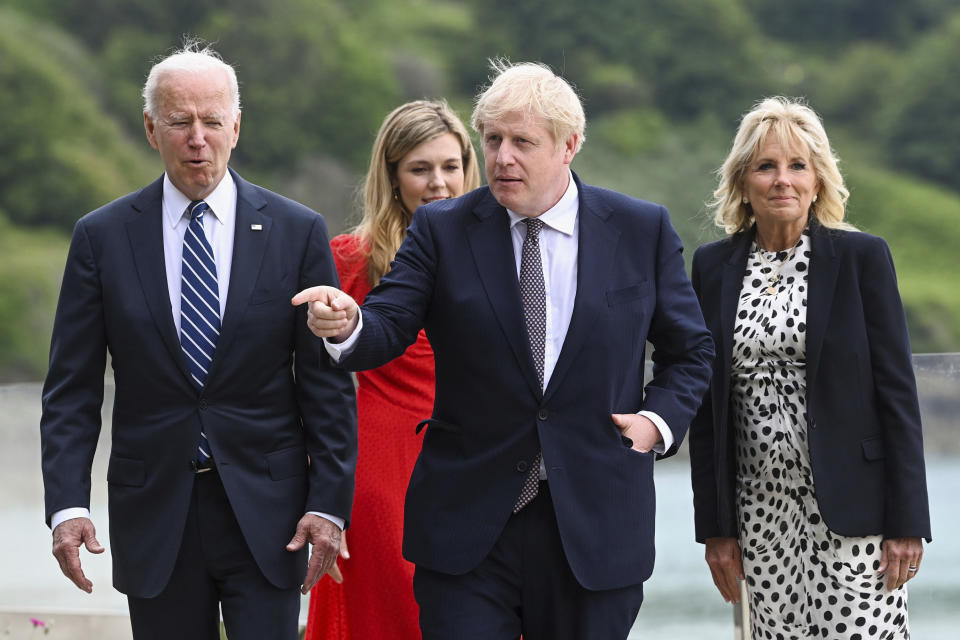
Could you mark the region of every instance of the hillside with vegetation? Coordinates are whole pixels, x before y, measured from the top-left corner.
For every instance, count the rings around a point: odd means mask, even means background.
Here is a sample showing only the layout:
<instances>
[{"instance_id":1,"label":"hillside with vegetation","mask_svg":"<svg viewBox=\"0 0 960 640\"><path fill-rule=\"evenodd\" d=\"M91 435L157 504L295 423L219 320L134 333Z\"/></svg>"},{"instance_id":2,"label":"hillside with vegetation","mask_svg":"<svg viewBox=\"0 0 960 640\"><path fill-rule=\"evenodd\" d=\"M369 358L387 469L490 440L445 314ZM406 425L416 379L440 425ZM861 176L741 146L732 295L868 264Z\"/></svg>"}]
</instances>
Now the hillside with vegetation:
<instances>
[{"instance_id":1,"label":"hillside with vegetation","mask_svg":"<svg viewBox=\"0 0 960 640\"><path fill-rule=\"evenodd\" d=\"M393 107L407 99L445 97L466 119L473 94L486 82L489 57L544 61L573 82L583 97L588 115L587 142L573 166L586 181L666 204L688 249L718 236L703 208L740 115L764 95L804 96L823 117L851 191L849 217L860 229L886 237L895 257L915 351L960 351L960 287L957 282L960 221L960 85L951 81L960 52L960 3L950 0L887 3L881 12L870 0L822 0L784 5L755 0L596 0L588 4L569 0L238 0L227 5L209 0L154 2L142 0L2 0L0 8L0 256L0 382L43 377L50 329L70 229L81 215L159 176L163 166L144 138L139 90L153 60L176 47L187 33L209 41L238 69L244 111L240 142L232 163L244 176L322 211L335 232L355 222L355 190L380 119Z\"/></svg>"}]
</instances>

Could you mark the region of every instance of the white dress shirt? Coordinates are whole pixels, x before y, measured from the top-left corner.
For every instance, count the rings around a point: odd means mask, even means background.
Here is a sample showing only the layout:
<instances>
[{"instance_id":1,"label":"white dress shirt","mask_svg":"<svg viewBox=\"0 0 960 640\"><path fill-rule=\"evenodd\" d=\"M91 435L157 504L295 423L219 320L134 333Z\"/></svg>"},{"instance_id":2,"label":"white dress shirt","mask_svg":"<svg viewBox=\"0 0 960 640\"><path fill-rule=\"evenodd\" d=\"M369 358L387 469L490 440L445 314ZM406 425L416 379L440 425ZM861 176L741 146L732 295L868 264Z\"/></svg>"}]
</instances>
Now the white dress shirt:
<instances>
[{"instance_id":1,"label":"white dress shirt","mask_svg":"<svg viewBox=\"0 0 960 640\"><path fill-rule=\"evenodd\" d=\"M205 235L212 248L217 272L219 302L221 320L224 314L231 273L235 231L237 195L236 186L228 170L217 186L204 200L210 208L204 214L202 222ZM165 173L163 181L162 204L162 229L165 270L173 320L179 337L181 320L181 279L183 240L190 221L187 210L191 200L176 188ZM58 511L51 515L51 529L55 529L63 521L80 517L91 518L88 508L76 507ZM332 521L342 530L344 525L344 519L320 512L309 512Z\"/></svg>"}]
</instances>

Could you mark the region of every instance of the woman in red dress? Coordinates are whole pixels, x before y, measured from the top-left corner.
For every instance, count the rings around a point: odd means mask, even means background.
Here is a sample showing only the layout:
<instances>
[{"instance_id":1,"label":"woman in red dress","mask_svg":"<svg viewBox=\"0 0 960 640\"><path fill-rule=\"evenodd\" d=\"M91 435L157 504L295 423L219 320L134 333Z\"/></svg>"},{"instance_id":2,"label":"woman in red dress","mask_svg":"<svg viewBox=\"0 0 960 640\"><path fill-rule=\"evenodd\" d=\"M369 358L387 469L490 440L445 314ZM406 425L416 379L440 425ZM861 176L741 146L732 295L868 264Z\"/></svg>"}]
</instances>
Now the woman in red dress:
<instances>
[{"instance_id":1,"label":"woman in red dress","mask_svg":"<svg viewBox=\"0 0 960 640\"><path fill-rule=\"evenodd\" d=\"M421 444L414 427L432 413L434 397L434 363L432 350L422 329L417 340L404 354L381 368L357 373L357 395L359 442L354 505L349 531L344 533L338 574L320 581L311 593L305 640L419 640L418 611L412 588L414 566L401 557L404 494ZM388 269L417 207L438 199L456 197L479 186L477 160L466 128L445 102L416 101L402 105L388 115L377 134L365 182L362 220L353 233L334 237L331 242L342 289L360 304Z\"/></svg>"}]
</instances>

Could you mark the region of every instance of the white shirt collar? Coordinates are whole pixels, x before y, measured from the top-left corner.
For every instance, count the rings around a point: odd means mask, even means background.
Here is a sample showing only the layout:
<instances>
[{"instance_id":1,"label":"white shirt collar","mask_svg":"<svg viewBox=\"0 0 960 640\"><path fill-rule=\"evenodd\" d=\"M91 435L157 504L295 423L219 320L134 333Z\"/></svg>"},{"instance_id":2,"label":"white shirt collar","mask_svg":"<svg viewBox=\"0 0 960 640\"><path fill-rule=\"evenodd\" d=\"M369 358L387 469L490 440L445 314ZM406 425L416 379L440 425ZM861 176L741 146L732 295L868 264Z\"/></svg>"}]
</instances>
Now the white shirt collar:
<instances>
[{"instance_id":1,"label":"white shirt collar","mask_svg":"<svg viewBox=\"0 0 960 640\"><path fill-rule=\"evenodd\" d=\"M235 198L231 197L235 191L235 186L230 172L226 171L219 184L204 200L208 204L212 219L223 225L225 216L235 215L235 207L230 204ZM163 187L164 216L168 225L173 228L185 217L187 208L192 201L176 188L165 172L164 176Z\"/></svg>"},{"instance_id":2,"label":"white shirt collar","mask_svg":"<svg viewBox=\"0 0 960 640\"><path fill-rule=\"evenodd\" d=\"M568 186L564 194L556 204L538 217L546 225L568 236L573 234L579 206L577 185L570 173ZM523 216L507 209L511 228L528 218Z\"/></svg>"}]
</instances>

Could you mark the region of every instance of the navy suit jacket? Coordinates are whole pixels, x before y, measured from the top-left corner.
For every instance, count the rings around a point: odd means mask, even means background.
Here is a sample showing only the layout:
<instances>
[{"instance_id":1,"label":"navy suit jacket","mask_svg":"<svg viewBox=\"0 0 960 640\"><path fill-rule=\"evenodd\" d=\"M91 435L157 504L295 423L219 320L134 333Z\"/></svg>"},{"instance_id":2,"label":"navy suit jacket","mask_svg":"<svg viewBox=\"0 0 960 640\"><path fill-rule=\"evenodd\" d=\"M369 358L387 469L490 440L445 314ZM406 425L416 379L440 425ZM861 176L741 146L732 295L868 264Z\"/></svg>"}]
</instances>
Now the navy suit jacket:
<instances>
[{"instance_id":1,"label":"navy suit jacket","mask_svg":"<svg viewBox=\"0 0 960 640\"><path fill-rule=\"evenodd\" d=\"M280 589L300 586L306 567L305 550L293 554L284 549L304 512L311 509L349 519L356 452L355 407L351 378L318 356L319 341L305 327L305 311L289 304L293 294L307 286L338 283L322 217L306 207L251 184L232 173L237 189L236 228L231 277L221 333L205 388L198 392L188 373L173 320L166 279L162 239L162 179L84 216L76 225L67 260L53 332L49 372L43 389L42 456L47 521L60 508L89 506L90 471L99 432L106 354L109 350L116 385L107 483L115 587L128 595L148 598L160 592L168 581L177 556L194 481L189 462L194 459L201 427L208 437L222 481L245 538L263 574Z\"/></svg>"},{"instance_id":2,"label":"navy suit jacket","mask_svg":"<svg viewBox=\"0 0 960 640\"><path fill-rule=\"evenodd\" d=\"M818 506L828 528L845 536L931 537L920 416L906 322L889 249L883 239L864 233L829 229L812 221L808 287L806 343L806 418L809 449ZM738 535L735 489L734 437L730 411L730 369L737 305L754 232L750 230L698 248L693 260L693 283L718 349L711 386L691 427L690 446L697 538Z\"/></svg>"},{"instance_id":3,"label":"navy suit jacket","mask_svg":"<svg viewBox=\"0 0 960 640\"><path fill-rule=\"evenodd\" d=\"M363 304L363 328L353 351L341 363L351 369L372 369L401 354L424 326L436 356L436 403L405 499L404 557L418 565L451 575L469 572L488 554L504 527L535 455L542 448L560 533L568 561L578 581L588 589L609 589L640 583L652 573L654 555L654 454L632 451L609 415L649 409L663 417L677 440L667 455L675 453L707 385L712 344L683 265L681 244L663 207L581 183L574 175L579 191L579 244L577 293L570 326L547 388L541 391L528 343L507 213L485 186L456 200L442 201L418 209L391 270ZM653 378L644 386L644 347L648 339L655 345Z\"/></svg>"}]
</instances>

